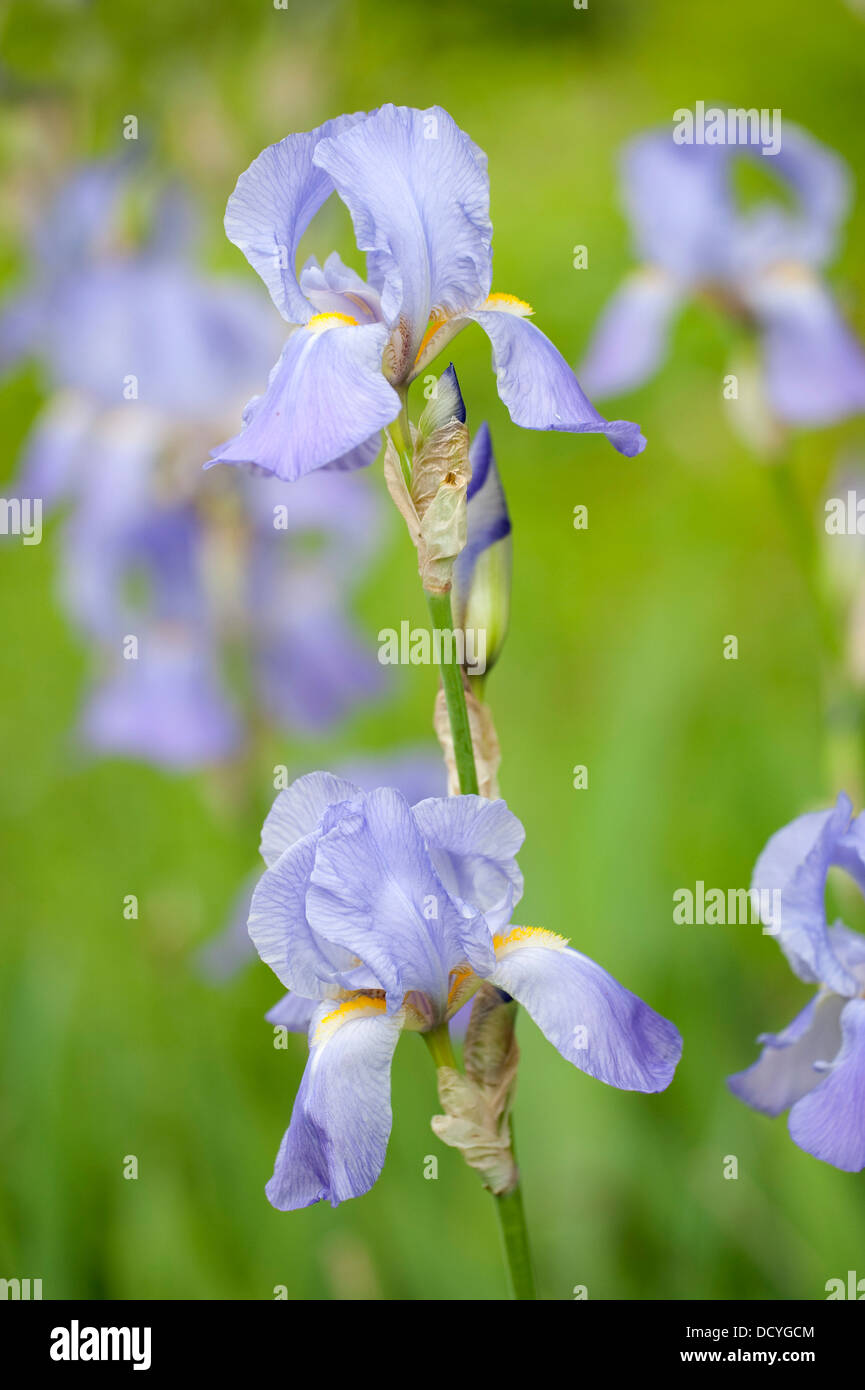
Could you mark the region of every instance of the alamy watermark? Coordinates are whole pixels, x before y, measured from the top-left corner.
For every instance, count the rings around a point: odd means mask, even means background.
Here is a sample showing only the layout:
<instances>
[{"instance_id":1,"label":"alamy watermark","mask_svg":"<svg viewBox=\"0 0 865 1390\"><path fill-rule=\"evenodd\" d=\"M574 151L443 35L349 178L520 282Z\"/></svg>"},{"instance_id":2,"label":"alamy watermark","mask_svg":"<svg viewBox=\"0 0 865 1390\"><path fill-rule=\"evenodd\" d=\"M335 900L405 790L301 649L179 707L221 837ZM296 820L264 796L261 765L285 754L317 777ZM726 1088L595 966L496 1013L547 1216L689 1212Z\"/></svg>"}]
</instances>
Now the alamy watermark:
<instances>
[{"instance_id":1,"label":"alamy watermark","mask_svg":"<svg viewBox=\"0 0 865 1390\"><path fill-rule=\"evenodd\" d=\"M42 498L0 498L0 534L21 536L24 545L39 545L42 539Z\"/></svg>"},{"instance_id":2,"label":"alamy watermark","mask_svg":"<svg viewBox=\"0 0 865 1390\"><path fill-rule=\"evenodd\" d=\"M782 893L781 889L731 888L726 890L718 888L706 889L704 882L699 879L693 889L679 888L673 892L673 920L676 924L699 925L761 925L764 935L778 935L781 929Z\"/></svg>"},{"instance_id":3,"label":"alamy watermark","mask_svg":"<svg viewBox=\"0 0 865 1390\"><path fill-rule=\"evenodd\" d=\"M696 101L694 112L686 108L677 109L673 115L673 142L679 145L750 145L759 147L763 156L775 156L781 151L782 115L780 108L733 108L707 107L703 101Z\"/></svg>"},{"instance_id":4,"label":"alamy watermark","mask_svg":"<svg viewBox=\"0 0 865 1390\"><path fill-rule=\"evenodd\" d=\"M412 628L408 620L402 620L399 630L387 627L378 632L378 660L380 664L445 665L457 664L466 667L472 674L483 674L486 670L487 636L485 629L467 629Z\"/></svg>"}]
</instances>

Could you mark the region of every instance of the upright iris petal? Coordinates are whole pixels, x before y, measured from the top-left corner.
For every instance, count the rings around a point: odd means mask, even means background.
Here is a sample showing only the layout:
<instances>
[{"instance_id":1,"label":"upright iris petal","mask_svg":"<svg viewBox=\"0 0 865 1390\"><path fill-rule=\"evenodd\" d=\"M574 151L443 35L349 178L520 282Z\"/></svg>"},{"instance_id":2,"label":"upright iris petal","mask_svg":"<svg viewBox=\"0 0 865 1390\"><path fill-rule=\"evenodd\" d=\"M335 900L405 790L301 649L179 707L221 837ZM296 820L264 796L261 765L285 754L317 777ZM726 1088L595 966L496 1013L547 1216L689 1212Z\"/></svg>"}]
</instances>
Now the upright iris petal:
<instances>
[{"instance_id":1,"label":"upright iris petal","mask_svg":"<svg viewBox=\"0 0 865 1390\"><path fill-rule=\"evenodd\" d=\"M592 407L563 358L537 328L521 320L531 309L510 295L491 294L491 231L486 157L440 106L424 110L387 105L375 112L344 117L266 149L240 178L226 211L226 230L264 280L281 314L296 326L263 395L249 402L240 434L213 452L211 463L254 465L291 481L317 468L354 466L371 460L379 430L396 419L402 405L397 393L423 371L468 323L475 319L491 337L499 391L514 420L527 428L604 433L619 451L632 455L645 446L638 428L628 422L608 422ZM350 211L359 248L367 254L366 281L332 255L321 266L313 259L298 276L295 263L300 237L331 191L336 191ZM331 330L324 344L314 338L324 327Z\"/></svg>"},{"instance_id":2,"label":"upright iris petal","mask_svg":"<svg viewBox=\"0 0 865 1390\"><path fill-rule=\"evenodd\" d=\"M351 213L359 248L366 252L369 281L380 293L384 320L398 331L399 347L393 370L396 378L403 377L416 356L433 312L448 318L483 301L489 293L492 273L491 228L486 157L440 106L424 111L386 106L356 126L320 142L314 156L315 163L327 171Z\"/></svg>"},{"instance_id":3,"label":"upright iris petal","mask_svg":"<svg viewBox=\"0 0 865 1390\"><path fill-rule=\"evenodd\" d=\"M296 273L296 259L300 240L314 217L335 188L327 171L314 163L313 157L320 139L344 130L365 117L363 112L331 119L309 132L293 134L264 150L240 177L226 207L225 226L227 237L239 248L264 281L279 312L290 323L304 324L314 312L305 293L301 290Z\"/></svg>"}]
</instances>

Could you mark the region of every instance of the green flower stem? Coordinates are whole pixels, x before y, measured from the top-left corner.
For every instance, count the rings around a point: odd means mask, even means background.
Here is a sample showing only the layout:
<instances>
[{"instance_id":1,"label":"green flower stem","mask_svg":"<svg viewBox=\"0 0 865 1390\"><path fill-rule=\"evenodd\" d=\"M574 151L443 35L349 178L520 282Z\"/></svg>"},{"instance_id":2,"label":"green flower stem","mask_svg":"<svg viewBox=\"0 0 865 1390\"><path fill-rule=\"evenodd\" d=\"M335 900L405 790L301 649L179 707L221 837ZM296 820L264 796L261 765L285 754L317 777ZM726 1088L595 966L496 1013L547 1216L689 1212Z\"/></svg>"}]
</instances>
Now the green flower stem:
<instances>
[{"instance_id":1,"label":"green flower stem","mask_svg":"<svg viewBox=\"0 0 865 1390\"><path fill-rule=\"evenodd\" d=\"M407 403L407 388L403 388L399 391L402 407L399 415L387 429L398 453L407 487L411 490L413 467L413 453L411 429Z\"/></svg>"},{"instance_id":2,"label":"green flower stem","mask_svg":"<svg viewBox=\"0 0 865 1390\"><path fill-rule=\"evenodd\" d=\"M844 640L839 627L840 613L836 612L825 587L816 520L797 484L790 460L782 458L768 467L781 511L787 526L793 550L814 611L821 643L820 691L824 714L823 736L825 771L829 792L833 799L842 784L857 801L865 792L865 695L854 686L846 666Z\"/></svg>"},{"instance_id":3,"label":"green flower stem","mask_svg":"<svg viewBox=\"0 0 865 1390\"><path fill-rule=\"evenodd\" d=\"M461 667L455 662L443 662L440 669L453 741L456 766L461 794L478 794L479 787ZM453 624L450 592L442 594L425 590L433 628L441 630L452 630Z\"/></svg>"},{"instance_id":4,"label":"green flower stem","mask_svg":"<svg viewBox=\"0 0 865 1390\"><path fill-rule=\"evenodd\" d=\"M516 1300L532 1300L536 1298L521 1190L519 1183L510 1192L494 1197L505 1259L508 1272L511 1297Z\"/></svg>"},{"instance_id":5,"label":"green flower stem","mask_svg":"<svg viewBox=\"0 0 865 1390\"><path fill-rule=\"evenodd\" d=\"M515 1300L535 1300L535 1293L527 1230L519 1181L512 1190L500 1195L492 1194L500 1231L510 1297ZM445 1022L422 1034L436 1068L458 1069L449 1032L448 1024Z\"/></svg>"},{"instance_id":6,"label":"green flower stem","mask_svg":"<svg viewBox=\"0 0 865 1390\"><path fill-rule=\"evenodd\" d=\"M425 1042L432 1056L436 1068L448 1067L456 1071L457 1065L449 1033L448 1024L445 1022L422 1034Z\"/></svg>"}]
</instances>

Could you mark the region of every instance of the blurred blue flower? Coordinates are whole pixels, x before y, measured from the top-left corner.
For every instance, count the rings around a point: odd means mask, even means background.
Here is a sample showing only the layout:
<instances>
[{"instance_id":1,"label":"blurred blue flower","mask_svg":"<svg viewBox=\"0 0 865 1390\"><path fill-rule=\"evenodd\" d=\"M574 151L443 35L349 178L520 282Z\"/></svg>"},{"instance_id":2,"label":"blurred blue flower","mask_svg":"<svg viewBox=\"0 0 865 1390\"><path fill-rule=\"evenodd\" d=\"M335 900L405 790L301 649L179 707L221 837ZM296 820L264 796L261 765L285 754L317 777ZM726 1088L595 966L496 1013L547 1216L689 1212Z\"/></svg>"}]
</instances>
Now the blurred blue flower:
<instances>
[{"instance_id":1,"label":"blurred blue flower","mask_svg":"<svg viewBox=\"0 0 865 1390\"><path fill-rule=\"evenodd\" d=\"M819 984L817 995L782 1033L761 1035L762 1055L749 1069L728 1078L732 1091L752 1107L774 1117L789 1108L789 1131L796 1145L818 1158L848 1172L865 1169L865 938L839 922L828 927L824 902L828 870L841 867L865 893L865 813L851 820L852 804L842 792L832 810L804 814L772 836L754 867L753 886L768 904L770 891L780 892L780 915L774 911L772 928L795 974L802 980Z\"/></svg>"},{"instance_id":2,"label":"blurred blue flower","mask_svg":"<svg viewBox=\"0 0 865 1390\"><path fill-rule=\"evenodd\" d=\"M342 116L265 149L240 178L227 206L225 230L266 284L279 311L293 328L264 393L248 403L241 433L214 452L212 462L254 464L289 481L320 467L352 468L370 463L378 451L381 430L396 419L402 404L400 393L471 320L481 325L491 340L499 393L515 422L525 428L604 432L617 449L631 456L645 446L636 424L607 421L590 405L573 372L549 340L529 320L530 306L510 295L491 294L492 258L486 157L441 108L422 110L387 105L376 111ZM299 242L316 213L334 190L350 210L359 249L367 253L367 282L332 253L323 266L311 257L297 276L295 265Z\"/></svg>"},{"instance_id":3,"label":"blurred blue flower","mask_svg":"<svg viewBox=\"0 0 865 1390\"><path fill-rule=\"evenodd\" d=\"M654 1093L669 1085L682 1048L677 1030L562 938L542 929L511 926L511 916L524 884L515 860L525 831L503 802L472 796L427 799L413 806L392 787L368 792L329 774L312 773L279 794L263 827L261 849L268 867L253 896L248 928L259 954L290 992L267 1017L295 1031L309 1028L310 1056L267 1192L272 1205L286 1211L328 1198L333 1205L369 1190L381 1172L391 1125L390 1068L401 1029L428 1032L450 1019L485 979L522 1004L562 1055L582 1070L616 1087Z\"/></svg>"},{"instance_id":4,"label":"blurred blue flower","mask_svg":"<svg viewBox=\"0 0 865 1390\"><path fill-rule=\"evenodd\" d=\"M780 182L778 201L763 201L748 209L740 205L733 186L735 159L759 159L760 146L675 144L670 131L644 134L626 146L621 166L624 197L637 254L644 265L627 278L604 312L579 373L590 391L602 397L638 387L654 373L664 358L674 314L689 298L705 293L754 329L761 341L767 398L776 418L793 424L824 425L865 410L865 352L846 324L820 271L835 253L849 202L849 177L841 159L802 130L785 123L781 151L769 161Z\"/></svg>"},{"instance_id":5,"label":"blurred blue flower","mask_svg":"<svg viewBox=\"0 0 865 1390\"><path fill-rule=\"evenodd\" d=\"M335 474L319 476L297 490L236 475L202 475L198 462L273 356L275 327L266 301L231 284L198 277L190 261L188 206L176 191L160 200L150 237L139 248L122 252L111 244L131 174L130 163L87 167L63 189L37 232L34 282L0 316L0 350L8 367L17 356L39 355L56 389L26 444L16 489L52 508L67 507L61 530L60 592L63 604L100 650L103 673L82 714L81 734L91 748L182 769L227 758L243 742L244 720L224 676L225 652L240 648L249 663L252 697L279 724L309 732L325 729L384 686L373 649L360 641L346 608L346 596L375 551L382 518L379 504L357 481ZM123 649L131 635L138 650Z\"/></svg>"}]
</instances>

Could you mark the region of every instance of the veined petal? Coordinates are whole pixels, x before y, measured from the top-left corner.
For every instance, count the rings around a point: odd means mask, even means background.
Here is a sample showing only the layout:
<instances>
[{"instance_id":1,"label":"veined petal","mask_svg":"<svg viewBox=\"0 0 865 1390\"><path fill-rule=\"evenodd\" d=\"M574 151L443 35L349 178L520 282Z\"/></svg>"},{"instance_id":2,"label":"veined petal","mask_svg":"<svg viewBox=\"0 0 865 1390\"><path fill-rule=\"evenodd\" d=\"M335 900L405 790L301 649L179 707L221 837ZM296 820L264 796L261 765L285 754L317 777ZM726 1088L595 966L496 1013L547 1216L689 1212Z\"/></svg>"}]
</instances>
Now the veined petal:
<instances>
[{"instance_id":1,"label":"veined petal","mask_svg":"<svg viewBox=\"0 0 865 1390\"><path fill-rule=\"evenodd\" d=\"M794 424L823 426L865 411L865 350L844 321L830 291L814 277L796 269L779 269L749 284L747 300L762 324L766 382L770 403L779 417Z\"/></svg>"},{"instance_id":2,"label":"veined petal","mask_svg":"<svg viewBox=\"0 0 865 1390\"><path fill-rule=\"evenodd\" d=\"M499 394L515 423L525 428L580 433L588 432L603 433L619 452L631 457L643 450L645 441L637 425L626 421L608 421L595 409L582 390L575 374L549 339L527 317L495 303L469 314L484 330L491 340Z\"/></svg>"},{"instance_id":3,"label":"veined petal","mask_svg":"<svg viewBox=\"0 0 865 1390\"><path fill-rule=\"evenodd\" d=\"M655 1092L667 1088L682 1052L682 1040L674 1025L655 1012L589 958L568 947L566 940L542 929L514 927L508 935L496 939L496 965L488 979L519 1001L564 1058L585 1072L619 1089Z\"/></svg>"},{"instance_id":4,"label":"veined petal","mask_svg":"<svg viewBox=\"0 0 865 1390\"><path fill-rule=\"evenodd\" d=\"M338 1005L326 1004L317 1009L311 1028L309 1059L294 1106L290 1126L283 1139L266 1192L270 1203L280 1211L306 1207L326 1198L333 1205L370 1190L382 1170L391 1128L390 1075L392 1058L402 1024L402 1015L388 1015L382 999L359 995Z\"/></svg>"},{"instance_id":5,"label":"veined petal","mask_svg":"<svg viewBox=\"0 0 865 1390\"><path fill-rule=\"evenodd\" d=\"M284 851L316 828L327 808L340 801L349 800L358 794L358 788L352 783L329 773L316 771L296 779L290 786L279 792L265 820L262 830L260 851L268 867L272 867Z\"/></svg>"},{"instance_id":6,"label":"veined petal","mask_svg":"<svg viewBox=\"0 0 865 1390\"><path fill-rule=\"evenodd\" d=\"M817 1158L845 1171L859 1171L865 1168L865 999L856 999L846 1003L841 1015L842 1046L839 1053L818 1086L793 1106L788 1121L791 1136L796 1144Z\"/></svg>"},{"instance_id":7,"label":"veined petal","mask_svg":"<svg viewBox=\"0 0 865 1390\"><path fill-rule=\"evenodd\" d=\"M450 896L483 913L491 932L499 931L509 923L513 908L523 894L523 877L514 859L525 839L525 829L503 800L490 801L479 796L467 795L451 798L430 798L413 807L413 816L426 841L437 872Z\"/></svg>"},{"instance_id":8,"label":"veined petal","mask_svg":"<svg viewBox=\"0 0 865 1390\"><path fill-rule=\"evenodd\" d=\"M603 311L578 374L586 390L597 396L613 395L639 387L655 373L666 355L672 319L682 300L682 290L671 275L646 268L629 275Z\"/></svg>"},{"instance_id":9,"label":"veined petal","mask_svg":"<svg viewBox=\"0 0 865 1390\"><path fill-rule=\"evenodd\" d=\"M400 398L381 372L381 362L388 329L380 324L346 326L339 324L297 329L289 338L264 394L248 404L242 431L213 454L209 463L253 464L289 482L340 458L360 446L368 446L370 437L399 415Z\"/></svg>"},{"instance_id":10,"label":"veined petal","mask_svg":"<svg viewBox=\"0 0 865 1390\"><path fill-rule=\"evenodd\" d=\"M837 958L827 934L824 899L828 870L836 861L837 850L850 824L851 802L842 792L834 808L828 811L808 813L799 817L771 837L756 863L751 888L760 894L761 904L775 901L772 895L780 893L780 925L764 918L765 924L775 927L778 941L794 972L804 981L820 983L847 997L857 992L856 980ZM771 917L778 916L772 908Z\"/></svg>"},{"instance_id":11,"label":"veined petal","mask_svg":"<svg viewBox=\"0 0 865 1390\"><path fill-rule=\"evenodd\" d=\"M486 158L440 106L424 110L387 105L361 122L321 141L315 149L314 163L329 174L352 215L358 246L367 253L370 283L380 291L383 316L390 325L400 324L405 343L398 374L412 364L434 309L450 314L479 305L489 292L491 276L491 229Z\"/></svg>"},{"instance_id":12,"label":"veined petal","mask_svg":"<svg viewBox=\"0 0 865 1390\"><path fill-rule=\"evenodd\" d=\"M310 924L307 915L307 899L319 836L314 831L291 844L262 876L252 896L248 926L249 934L261 958L274 972L285 987L303 996L319 999L333 995L351 984L351 973L358 963L356 956L339 945L320 937Z\"/></svg>"},{"instance_id":13,"label":"veined petal","mask_svg":"<svg viewBox=\"0 0 865 1390\"><path fill-rule=\"evenodd\" d=\"M489 968L492 955L488 927L479 912L469 919L451 898L435 870L421 831L405 799L391 788L382 788L326 812L307 899L308 920L317 933L358 956L386 989L390 1011L400 1006L406 993L416 989L442 1009L447 1002L449 972L466 960L476 969Z\"/></svg>"},{"instance_id":14,"label":"veined petal","mask_svg":"<svg viewBox=\"0 0 865 1390\"><path fill-rule=\"evenodd\" d=\"M760 1058L746 1070L728 1077L728 1085L733 1093L750 1106L772 1116L778 1115L814 1089L821 1080L821 1074L815 1068L815 1062L829 1062L837 1055L841 1042L840 1016L846 1001L842 996L826 991L815 996L786 1029L777 1035L765 1034L758 1039L764 1046Z\"/></svg>"},{"instance_id":15,"label":"veined petal","mask_svg":"<svg viewBox=\"0 0 865 1390\"><path fill-rule=\"evenodd\" d=\"M226 208L225 227L228 238L241 250L266 285L277 308L289 322L301 324L307 321L313 311L299 285L295 268L298 246L305 230L333 190L333 183L326 170L312 162L319 140L347 129L366 116L363 112L337 117L308 132L293 134L265 149L239 178Z\"/></svg>"}]
</instances>

